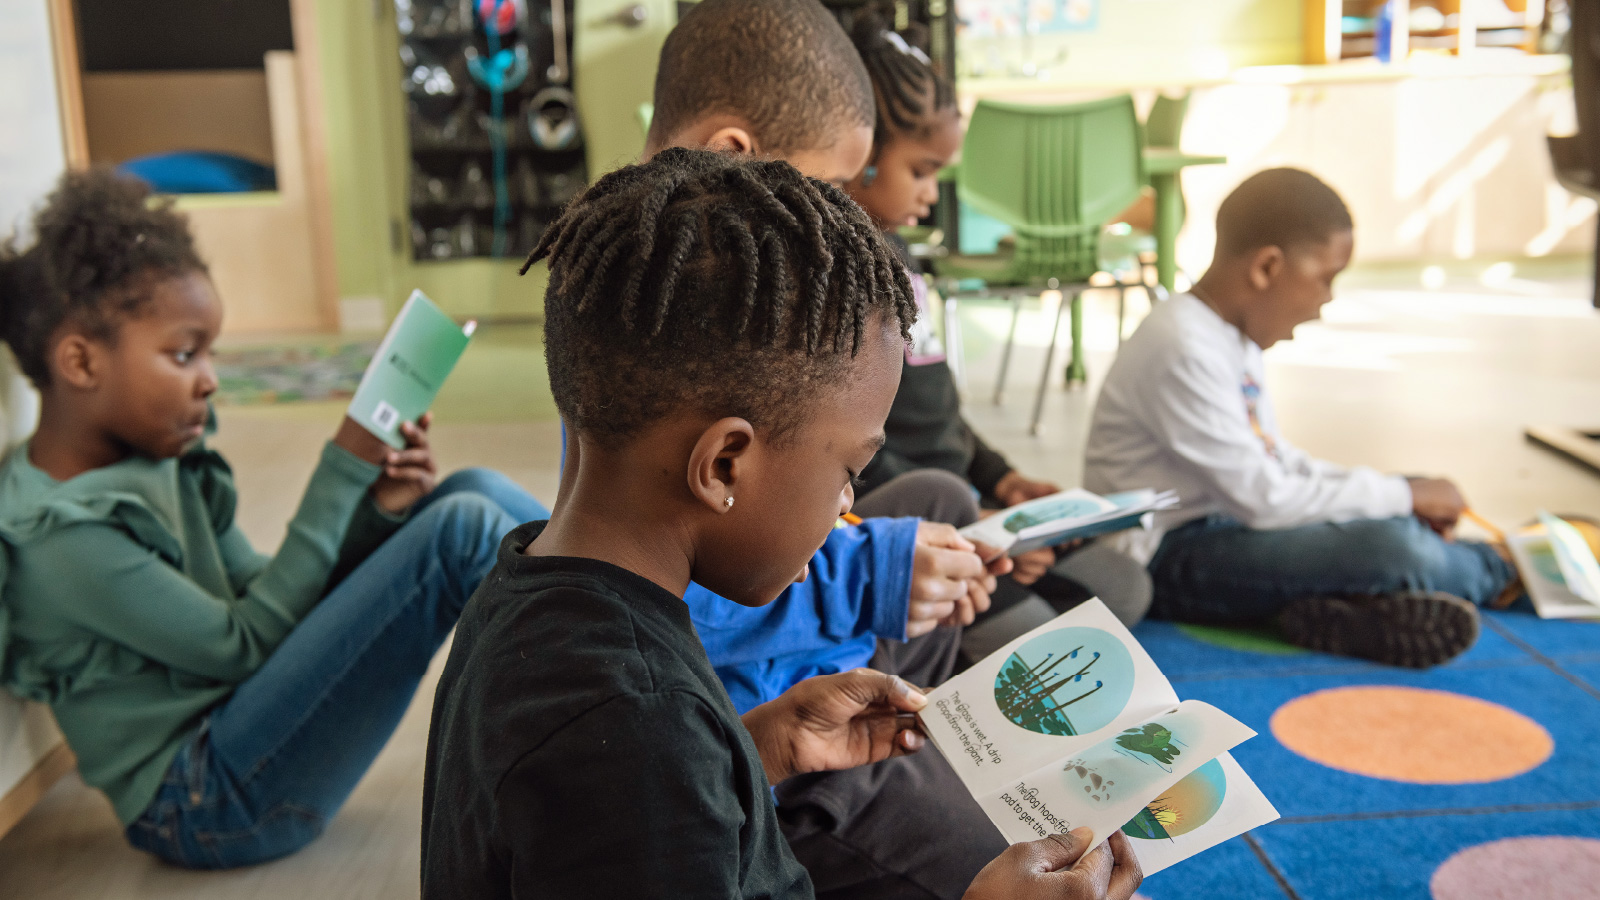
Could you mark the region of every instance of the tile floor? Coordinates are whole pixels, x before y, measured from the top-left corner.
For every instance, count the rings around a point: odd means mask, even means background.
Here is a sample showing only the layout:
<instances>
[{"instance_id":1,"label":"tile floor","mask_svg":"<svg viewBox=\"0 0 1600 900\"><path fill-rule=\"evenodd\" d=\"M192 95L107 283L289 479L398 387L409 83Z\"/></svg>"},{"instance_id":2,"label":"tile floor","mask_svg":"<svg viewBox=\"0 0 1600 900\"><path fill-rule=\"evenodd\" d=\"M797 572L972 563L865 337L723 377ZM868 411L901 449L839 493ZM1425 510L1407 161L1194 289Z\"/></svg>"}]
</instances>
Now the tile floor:
<instances>
[{"instance_id":1,"label":"tile floor","mask_svg":"<svg viewBox=\"0 0 1600 900\"><path fill-rule=\"evenodd\" d=\"M1345 277L1323 322L1303 327L1295 341L1269 353L1270 384L1288 437L1318 456L1395 471L1452 475L1479 512L1504 527L1521 523L1539 509L1600 515L1600 476L1525 442L1521 429L1528 424L1600 425L1600 313L1588 306L1587 265L1557 262L1526 268L1467 266L1428 275L1433 288L1424 289L1416 269L1365 270ZM0 895L23 898L251 898L256 897L387 898L416 896L421 777L432 675L396 734L326 835L295 857L240 872L193 874L158 864L125 846L108 804L71 775L0 843ZM970 377L968 415L977 429L1027 473L1075 483L1093 397L1115 347L1115 298L1091 294L1087 304L1086 339L1092 378L1086 389L1049 391L1042 436L1029 438L1025 421L1040 368L1045 320L1036 303L1027 308L1004 406L988 402L1007 313L997 305L969 304L963 317ZM559 431L531 385L542 385L542 353L526 329L495 336L492 328L483 333L490 351L462 362L472 395L441 399L434 443L443 469L480 464L503 470L542 498L552 498L558 477ZM242 526L259 547L277 544L321 442L332 430L340 404L222 408L218 445L237 469ZM487 404L489 390L512 400Z\"/></svg>"}]
</instances>

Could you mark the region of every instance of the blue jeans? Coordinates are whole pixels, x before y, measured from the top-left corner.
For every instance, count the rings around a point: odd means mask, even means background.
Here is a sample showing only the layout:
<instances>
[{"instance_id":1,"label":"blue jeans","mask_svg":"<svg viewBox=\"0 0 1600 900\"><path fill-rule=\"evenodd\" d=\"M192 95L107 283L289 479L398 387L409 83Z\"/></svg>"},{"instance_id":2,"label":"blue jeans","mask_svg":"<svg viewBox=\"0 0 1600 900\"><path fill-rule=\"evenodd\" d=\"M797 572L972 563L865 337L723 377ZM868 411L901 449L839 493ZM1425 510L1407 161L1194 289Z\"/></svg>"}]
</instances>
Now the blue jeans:
<instances>
[{"instance_id":1,"label":"blue jeans","mask_svg":"<svg viewBox=\"0 0 1600 900\"><path fill-rule=\"evenodd\" d=\"M1365 595L1410 590L1447 592L1480 606L1494 599L1514 577L1514 569L1488 544L1465 540L1446 542L1415 517L1319 524L1283 530L1253 530L1226 516L1213 515L1179 527L1165 536L1149 567L1154 583L1153 616L1187 622L1223 624L1265 619L1276 614L1292 601L1311 596Z\"/></svg>"},{"instance_id":2,"label":"blue jeans","mask_svg":"<svg viewBox=\"0 0 1600 900\"><path fill-rule=\"evenodd\" d=\"M492 471L471 468L448 477L415 507L409 519L310 612L257 671L211 712L179 752L150 807L125 830L130 843L176 865L192 868L227 868L257 863L290 854L315 838L341 806L396 728L437 648L456 623L463 606L495 562L501 538L520 523L549 517L544 507L508 479Z\"/></svg>"}]
</instances>

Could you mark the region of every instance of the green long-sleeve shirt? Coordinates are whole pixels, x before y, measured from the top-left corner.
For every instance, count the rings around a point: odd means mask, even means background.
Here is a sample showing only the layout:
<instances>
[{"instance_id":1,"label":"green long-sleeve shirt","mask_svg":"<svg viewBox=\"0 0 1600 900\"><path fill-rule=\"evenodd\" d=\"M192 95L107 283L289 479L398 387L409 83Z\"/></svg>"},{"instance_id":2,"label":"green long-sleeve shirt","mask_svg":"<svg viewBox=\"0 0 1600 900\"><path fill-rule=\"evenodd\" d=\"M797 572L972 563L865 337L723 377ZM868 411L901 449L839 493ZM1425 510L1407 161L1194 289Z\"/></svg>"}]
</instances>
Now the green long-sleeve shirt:
<instances>
[{"instance_id":1,"label":"green long-sleeve shirt","mask_svg":"<svg viewBox=\"0 0 1600 900\"><path fill-rule=\"evenodd\" d=\"M206 714L255 671L323 596L332 571L368 554L398 525L365 498L380 469L330 443L326 446L279 552L271 559L255 552L233 520L237 495L230 470L221 456L201 445L177 458L158 461L136 457L59 482L30 463L25 443L0 463L0 540L6 551L0 570L0 684L18 695L50 705L88 783L106 792L124 824L136 819L151 802L174 755Z\"/></svg>"}]
</instances>

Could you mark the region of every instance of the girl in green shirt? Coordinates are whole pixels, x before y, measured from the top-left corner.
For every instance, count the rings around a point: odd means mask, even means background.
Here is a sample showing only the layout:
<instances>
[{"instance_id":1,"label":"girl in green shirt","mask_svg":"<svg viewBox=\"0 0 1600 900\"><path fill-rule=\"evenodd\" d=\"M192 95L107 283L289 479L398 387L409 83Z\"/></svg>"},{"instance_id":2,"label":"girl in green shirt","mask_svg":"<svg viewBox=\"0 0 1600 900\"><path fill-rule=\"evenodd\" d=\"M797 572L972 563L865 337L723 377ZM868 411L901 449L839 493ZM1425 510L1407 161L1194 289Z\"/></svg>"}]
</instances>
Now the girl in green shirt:
<instances>
[{"instance_id":1,"label":"girl in green shirt","mask_svg":"<svg viewBox=\"0 0 1600 900\"><path fill-rule=\"evenodd\" d=\"M102 170L67 175L35 219L32 247L0 251L0 334L43 397L38 430L0 464L0 686L50 705L88 783L106 792L133 845L181 866L219 868L250 864L291 853L319 834L391 734L434 653L493 560L500 538L519 522L548 517L542 506L497 473L467 469L436 485L426 418L405 426L407 449L394 452L347 417L326 447L276 556L256 554L234 521L236 495L229 466L205 441L214 424L209 399L218 386L210 351L223 311L184 220L139 183Z\"/></svg>"}]
</instances>

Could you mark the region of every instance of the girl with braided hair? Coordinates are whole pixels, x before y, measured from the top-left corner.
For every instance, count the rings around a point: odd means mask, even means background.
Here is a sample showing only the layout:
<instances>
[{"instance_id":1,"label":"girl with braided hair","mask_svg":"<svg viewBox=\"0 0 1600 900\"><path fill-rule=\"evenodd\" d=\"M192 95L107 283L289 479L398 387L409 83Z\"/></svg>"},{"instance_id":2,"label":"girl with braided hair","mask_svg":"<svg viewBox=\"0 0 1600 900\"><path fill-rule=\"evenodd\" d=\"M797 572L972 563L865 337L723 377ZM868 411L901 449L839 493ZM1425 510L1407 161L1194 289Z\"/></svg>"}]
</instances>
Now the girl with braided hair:
<instances>
[{"instance_id":1,"label":"girl with braided hair","mask_svg":"<svg viewBox=\"0 0 1600 900\"><path fill-rule=\"evenodd\" d=\"M878 450L914 308L905 274L866 216L836 187L803 177L787 163L671 148L600 180L547 231L530 260L549 259L545 349L551 386L571 440L552 519L513 530L495 568L466 608L436 695L424 787L423 898L636 897L811 898L814 887L781 833L768 786L790 778L903 756L923 746L913 715L927 699L895 675L863 668L810 678L740 716L712 668L683 598L692 581L744 607L764 607L797 579L853 499L853 480ZM968 897L1128 898L1141 878L1123 837L1086 856L1090 836L1078 832L1010 848L973 880Z\"/></svg>"},{"instance_id":2,"label":"girl with braided hair","mask_svg":"<svg viewBox=\"0 0 1600 900\"><path fill-rule=\"evenodd\" d=\"M894 230L925 218L938 198L937 176L961 148L962 130L954 91L918 45L918 34L889 31L875 16L858 17L851 35L872 82L878 111L868 167L845 187L899 251L902 265L914 266ZM942 471L961 479L990 507L1008 507L1061 490L1055 483L1024 476L972 429L961 413L959 393L946 360L945 349L928 323L926 287L918 275L911 278L922 315L906 353L900 388L886 423L886 447L863 474L862 506L871 508L881 490L890 492L907 473ZM1089 546L1058 559L1056 548L1041 548L1015 557L1009 584L1001 582L995 612L1027 595L1019 586L1028 586L1062 610L1096 594L1130 627L1142 618L1151 600L1149 577L1137 562L1107 547ZM949 521L960 528L980 515L977 499Z\"/></svg>"},{"instance_id":3,"label":"girl with braided hair","mask_svg":"<svg viewBox=\"0 0 1600 900\"><path fill-rule=\"evenodd\" d=\"M409 447L394 452L347 417L326 447L276 556L256 554L234 520L237 497L230 468L206 443L215 423L209 401L218 384L211 354L223 311L184 219L139 182L96 170L66 175L35 219L32 247L0 249L0 333L43 398L39 429L0 464L0 686L51 707L85 781L106 793L132 844L180 867L227 868L284 856L312 840L341 805L396 727L433 655L493 559L498 540L518 522L547 515L537 502L495 472L465 469L436 486L426 418L403 427Z\"/></svg>"}]
</instances>

